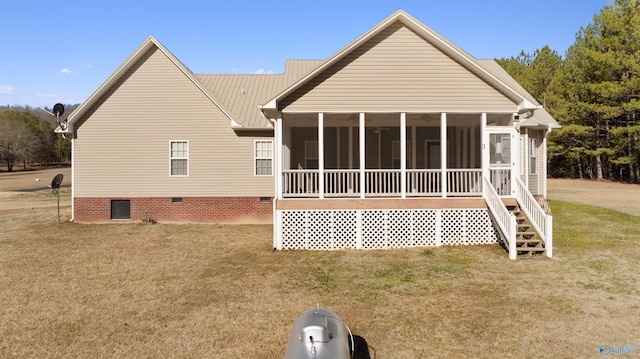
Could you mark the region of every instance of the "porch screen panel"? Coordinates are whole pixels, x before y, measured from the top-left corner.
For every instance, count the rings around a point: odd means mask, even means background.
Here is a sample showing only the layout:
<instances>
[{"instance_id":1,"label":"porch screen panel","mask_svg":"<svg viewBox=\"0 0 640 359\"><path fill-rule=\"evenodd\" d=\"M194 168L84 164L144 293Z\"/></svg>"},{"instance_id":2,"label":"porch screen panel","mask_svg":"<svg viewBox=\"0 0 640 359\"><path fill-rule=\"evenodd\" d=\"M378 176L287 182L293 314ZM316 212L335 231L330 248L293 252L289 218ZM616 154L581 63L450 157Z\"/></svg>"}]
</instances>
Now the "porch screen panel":
<instances>
[{"instance_id":1,"label":"porch screen panel","mask_svg":"<svg viewBox=\"0 0 640 359\"><path fill-rule=\"evenodd\" d=\"M305 141L305 169L318 169L319 167L318 145L318 141Z\"/></svg>"},{"instance_id":2,"label":"porch screen panel","mask_svg":"<svg viewBox=\"0 0 640 359\"><path fill-rule=\"evenodd\" d=\"M491 153L490 162L492 166L503 167L509 167L511 162L511 152L510 134L491 134L490 139Z\"/></svg>"},{"instance_id":3,"label":"porch screen panel","mask_svg":"<svg viewBox=\"0 0 640 359\"><path fill-rule=\"evenodd\" d=\"M509 195L511 191L511 144L510 135L506 133L499 133L497 134L490 134L490 180L499 195Z\"/></svg>"}]
</instances>

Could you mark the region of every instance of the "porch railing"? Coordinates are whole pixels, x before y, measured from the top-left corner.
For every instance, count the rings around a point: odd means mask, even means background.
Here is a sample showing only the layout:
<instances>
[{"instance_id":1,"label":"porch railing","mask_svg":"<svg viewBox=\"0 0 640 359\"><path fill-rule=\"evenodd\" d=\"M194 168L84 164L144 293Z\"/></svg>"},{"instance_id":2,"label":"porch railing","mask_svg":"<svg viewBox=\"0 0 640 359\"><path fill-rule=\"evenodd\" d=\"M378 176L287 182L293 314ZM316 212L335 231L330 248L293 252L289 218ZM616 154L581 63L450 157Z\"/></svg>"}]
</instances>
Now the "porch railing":
<instances>
[{"instance_id":1,"label":"porch railing","mask_svg":"<svg viewBox=\"0 0 640 359\"><path fill-rule=\"evenodd\" d=\"M283 192L285 196L292 197L317 197L319 193L319 170L288 170L283 172Z\"/></svg>"},{"instance_id":2,"label":"porch railing","mask_svg":"<svg viewBox=\"0 0 640 359\"><path fill-rule=\"evenodd\" d=\"M498 195L503 196L511 196L511 171L508 167L504 169L490 169L490 180Z\"/></svg>"},{"instance_id":3,"label":"porch railing","mask_svg":"<svg viewBox=\"0 0 640 359\"><path fill-rule=\"evenodd\" d=\"M365 195L388 196L401 196L401 170L381 169L383 170L375 169L365 169Z\"/></svg>"},{"instance_id":4,"label":"porch railing","mask_svg":"<svg viewBox=\"0 0 640 359\"><path fill-rule=\"evenodd\" d=\"M402 171L395 169L365 169L364 174L364 192L367 197L402 196ZM361 195L360 170L330 169L324 171L324 195L328 197L357 197ZM319 197L319 170L284 170L283 175L283 197ZM437 169L406 169L406 196L442 196L442 171ZM482 196L482 169L451 169L446 172L447 190L447 196Z\"/></svg>"},{"instance_id":5,"label":"porch railing","mask_svg":"<svg viewBox=\"0 0 640 359\"><path fill-rule=\"evenodd\" d=\"M527 188L520 178L516 178L516 198L521 208L525 213L540 236L544 243L547 257L552 258L552 253L553 242L552 233L552 216L547 214L527 189Z\"/></svg>"},{"instance_id":6,"label":"porch railing","mask_svg":"<svg viewBox=\"0 0 640 359\"><path fill-rule=\"evenodd\" d=\"M486 202L489 209L499 228L502 233L508 249L510 259L514 261L517 257L516 242L516 233L517 227L516 216L508 210L502 201L498 193L492 184L491 180L485 177L484 180L486 188Z\"/></svg>"},{"instance_id":7,"label":"porch railing","mask_svg":"<svg viewBox=\"0 0 640 359\"><path fill-rule=\"evenodd\" d=\"M447 171L447 194L453 196L482 196L482 169L455 169Z\"/></svg>"},{"instance_id":8,"label":"porch railing","mask_svg":"<svg viewBox=\"0 0 640 359\"><path fill-rule=\"evenodd\" d=\"M441 179L441 171L437 169L428 170L422 169L418 170L414 169L407 169L407 195L412 196L439 196L442 194Z\"/></svg>"},{"instance_id":9,"label":"porch railing","mask_svg":"<svg viewBox=\"0 0 640 359\"><path fill-rule=\"evenodd\" d=\"M354 170L325 170L324 174L325 182L325 196L333 196L354 197L360 195L360 171L356 169Z\"/></svg>"}]
</instances>

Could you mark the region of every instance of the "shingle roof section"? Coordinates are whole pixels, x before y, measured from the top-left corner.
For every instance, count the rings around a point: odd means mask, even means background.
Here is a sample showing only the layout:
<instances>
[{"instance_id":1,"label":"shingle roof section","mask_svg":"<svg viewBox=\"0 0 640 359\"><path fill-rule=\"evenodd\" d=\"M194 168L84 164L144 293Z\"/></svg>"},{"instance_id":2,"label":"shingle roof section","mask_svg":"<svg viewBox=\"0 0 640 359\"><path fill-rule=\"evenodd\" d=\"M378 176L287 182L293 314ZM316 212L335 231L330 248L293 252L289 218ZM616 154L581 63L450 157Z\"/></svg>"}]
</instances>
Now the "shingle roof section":
<instances>
[{"instance_id":1,"label":"shingle roof section","mask_svg":"<svg viewBox=\"0 0 640 359\"><path fill-rule=\"evenodd\" d=\"M249 129L270 127L271 125L259 109L259 105L273 97L304 75L324 62L321 60L287 60L284 74L200 74L194 75L214 98L223 104L235 122L243 128Z\"/></svg>"}]
</instances>

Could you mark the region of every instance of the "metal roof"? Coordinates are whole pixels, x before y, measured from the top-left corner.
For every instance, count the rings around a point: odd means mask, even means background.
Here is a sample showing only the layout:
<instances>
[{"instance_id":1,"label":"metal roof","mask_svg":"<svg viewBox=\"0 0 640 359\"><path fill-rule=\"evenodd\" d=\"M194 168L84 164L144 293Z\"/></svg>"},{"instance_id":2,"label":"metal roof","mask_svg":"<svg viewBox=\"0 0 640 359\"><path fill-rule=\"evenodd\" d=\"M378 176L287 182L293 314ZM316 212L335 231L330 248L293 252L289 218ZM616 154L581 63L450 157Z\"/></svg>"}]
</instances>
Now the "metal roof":
<instances>
[{"instance_id":1,"label":"metal roof","mask_svg":"<svg viewBox=\"0 0 640 359\"><path fill-rule=\"evenodd\" d=\"M259 105L276 95L296 80L323 62L319 60L287 60L284 74L199 74L195 75L212 97L224 104L235 123L231 126L236 129L259 129L272 126L259 109Z\"/></svg>"}]
</instances>

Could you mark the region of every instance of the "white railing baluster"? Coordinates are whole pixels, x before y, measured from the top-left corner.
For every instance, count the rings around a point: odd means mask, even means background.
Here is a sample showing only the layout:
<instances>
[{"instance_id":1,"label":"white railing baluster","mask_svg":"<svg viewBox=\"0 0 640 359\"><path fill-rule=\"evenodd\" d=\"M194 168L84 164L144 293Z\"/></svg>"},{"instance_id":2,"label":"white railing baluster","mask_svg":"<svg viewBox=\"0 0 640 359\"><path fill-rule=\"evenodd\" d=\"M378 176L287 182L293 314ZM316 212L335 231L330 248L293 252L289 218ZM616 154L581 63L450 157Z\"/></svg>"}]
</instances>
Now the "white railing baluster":
<instances>
[{"instance_id":1,"label":"white railing baluster","mask_svg":"<svg viewBox=\"0 0 640 359\"><path fill-rule=\"evenodd\" d=\"M516 178L516 198L521 208L529 218L545 245L545 249L547 257L551 258L553 251L552 224L552 216L547 214L537 202L520 178Z\"/></svg>"},{"instance_id":2,"label":"white railing baluster","mask_svg":"<svg viewBox=\"0 0 640 359\"><path fill-rule=\"evenodd\" d=\"M508 210L500 198L497 192L489 179L485 177L484 182L487 189L485 198L487 205L497 224L506 242L509 253L509 257L511 260L515 260L517 256L516 243L516 216Z\"/></svg>"}]
</instances>

